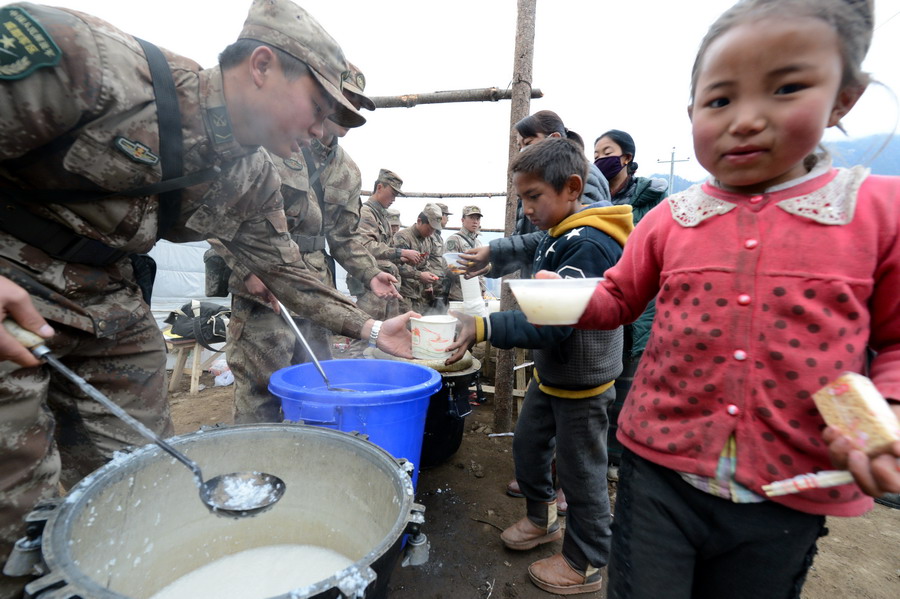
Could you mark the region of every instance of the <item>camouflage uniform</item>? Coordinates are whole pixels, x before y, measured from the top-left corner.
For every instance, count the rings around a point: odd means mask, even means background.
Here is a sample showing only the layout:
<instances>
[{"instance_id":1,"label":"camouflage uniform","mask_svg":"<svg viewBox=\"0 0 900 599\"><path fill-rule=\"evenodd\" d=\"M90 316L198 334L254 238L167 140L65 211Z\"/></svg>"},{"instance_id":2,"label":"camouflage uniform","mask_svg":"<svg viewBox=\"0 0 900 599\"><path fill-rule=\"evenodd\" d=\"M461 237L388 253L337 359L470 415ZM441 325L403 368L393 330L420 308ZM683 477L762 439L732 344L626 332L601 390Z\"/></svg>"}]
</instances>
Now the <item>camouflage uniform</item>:
<instances>
[{"instance_id":1,"label":"camouflage uniform","mask_svg":"<svg viewBox=\"0 0 900 599\"><path fill-rule=\"evenodd\" d=\"M421 314L431 311L431 307L433 299L433 287L422 283L419 277L421 272L428 271L428 260L424 260L417 265L405 264L400 265L401 284L400 293L403 297L400 301L400 308L401 312L413 310ZM403 249L412 249L430 255L437 249L432 235L423 238L414 225L400 230L394 237L393 241L396 248ZM434 285L440 284L438 280Z\"/></svg>"},{"instance_id":2,"label":"camouflage uniform","mask_svg":"<svg viewBox=\"0 0 900 599\"><path fill-rule=\"evenodd\" d=\"M316 141L310 154L316 164L325 194L325 203L320 204L309 178L310 167L301 153L286 159L273 157L282 179L282 191L289 230L300 250L302 263L326 285L333 286L333 267L324 247L326 237L331 251L348 272L358 273L368 281L381 272L374 260L357 240L355 226L357 222L361 179L358 167L336 142L329 148ZM219 243L212 240L213 245L234 269L228 286L232 294L232 313L228 331L228 363L235 377L234 418L236 423L277 422L282 421L280 401L268 392L268 382L273 371L310 360L309 356L280 316L275 314L268 305L247 291L244 280L250 271L235 263ZM331 359L331 332L312 321L294 316L295 321L319 360Z\"/></svg>"},{"instance_id":3,"label":"camouflage uniform","mask_svg":"<svg viewBox=\"0 0 900 599\"><path fill-rule=\"evenodd\" d=\"M145 253L156 243L160 209L158 196L99 196L155 183L161 179L156 105L147 62L136 40L95 17L26 3L0 9L0 28L21 27L47 58L53 53L58 61L12 78L8 62L0 62L0 184L12 193L28 189L85 191L96 199L81 202L37 203L24 200L23 212L38 215L47 226L72 231L125 253ZM294 311L355 338L369 318L342 295L323 286L303 265L297 248L288 235L277 172L268 155L254 147L239 145L232 134L223 89L223 74L219 67L203 70L193 61L165 51L175 81L182 122L185 174L220 167L216 179L184 189L176 222L163 237L175 243L216 237ZM47 345L71 368L161 436L172 434L165 394L165 351L163 339L135 282L132 265L126 256L98 267L62 260L0 228L0 273L30 291L35 306L59 333ZM20 368L4 362L0 388L0 436L4 444L0 475L0 562L4 562L13 542L22 533L21 519L37 498L55 494L60 466L54 450L54 422L46 404L58 413L61 425L55 435L64 455L71 455L72 480L97 468L117 449L145 441L94 402L87 401L47 367ZM11 581L0 576L0 597Z\"/></svg>"},{"instance_id":4,"label":"camouflage uniform","mask_svg":"<svg viewBox=\"0 0 900 599\"><path fill-rule=\"evenodd\" d=\"M394 276L400 281L400 250L393 246L391 230L386 209L377 201L370 198L361 206L357 232L358 239L371 255L375 258L379 269ZM380 298L363 287L359 280L351 276L347 276L348 291L357 298L357 306L374 318L384 320L401 313L398 300L394 298ZM399 292L402 294L402 285Z\"/></svg>"},{"instance_id":5,"label":"camouflage uniform","mask_svg":"<svg viewBox=\"0 0 900 599\"><path fill-rule=\"evenodd\" d=\"M446 242L444 248L445 252L452 253L459 253L482 246L477 234L474 234L465 229L461 229L449 237ZM449 301L463 301L462 292L459 279L460 275L454 274L448 268L446 275L450 282ZM486 288L484 277L478 277L481 289L482 297L487 289Z\"/></svg>"}]
</instances>

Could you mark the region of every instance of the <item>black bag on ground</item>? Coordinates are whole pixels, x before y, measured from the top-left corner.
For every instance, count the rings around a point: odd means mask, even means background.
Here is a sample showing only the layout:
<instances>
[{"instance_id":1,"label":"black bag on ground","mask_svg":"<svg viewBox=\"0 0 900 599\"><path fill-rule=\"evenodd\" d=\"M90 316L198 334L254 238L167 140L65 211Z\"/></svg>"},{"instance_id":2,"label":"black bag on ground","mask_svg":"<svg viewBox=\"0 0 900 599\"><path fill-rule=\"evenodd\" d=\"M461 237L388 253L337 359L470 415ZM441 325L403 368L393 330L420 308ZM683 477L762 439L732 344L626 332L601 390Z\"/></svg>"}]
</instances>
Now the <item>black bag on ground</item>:
<instances>
[{"instance_id":1,"label":"black bag on ground","mask_svg":"<svg viewBox=\"0 0 900 599\"><path fill-rule=\"evenodd\" d=\"M201 302L196 299L183 305L180 309L171 312L164 322L170 324L172 334L177 335L185 339L193 339L209 350L216 351L210 344L226 342L226 332L231 312L229 307L209 302Z\"/></svg>"}]
</instances>

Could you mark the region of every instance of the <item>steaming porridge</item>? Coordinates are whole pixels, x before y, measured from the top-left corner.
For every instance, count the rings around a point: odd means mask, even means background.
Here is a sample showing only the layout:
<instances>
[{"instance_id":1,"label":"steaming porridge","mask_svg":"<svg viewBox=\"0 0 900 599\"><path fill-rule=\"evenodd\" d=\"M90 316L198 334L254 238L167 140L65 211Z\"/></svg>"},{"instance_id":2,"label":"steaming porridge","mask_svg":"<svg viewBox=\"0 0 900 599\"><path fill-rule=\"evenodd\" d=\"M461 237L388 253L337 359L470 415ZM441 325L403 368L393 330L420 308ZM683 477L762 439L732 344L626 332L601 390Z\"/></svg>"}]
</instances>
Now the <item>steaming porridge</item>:
<instances>
[{"instance_id":1,"label":"steaming porridge","mask_svg":"<svg viewBox=\"0 0 900 599\"><path fill-rule=\"evenodd\" d=\"M313 584L329 577L353 563L350 559L332 550L312 545L291 545L286 544L254 548L221 558L197 569L172 582L149 599L263 599L284 594L293 589Z\"/></svg>"}]
</instances>

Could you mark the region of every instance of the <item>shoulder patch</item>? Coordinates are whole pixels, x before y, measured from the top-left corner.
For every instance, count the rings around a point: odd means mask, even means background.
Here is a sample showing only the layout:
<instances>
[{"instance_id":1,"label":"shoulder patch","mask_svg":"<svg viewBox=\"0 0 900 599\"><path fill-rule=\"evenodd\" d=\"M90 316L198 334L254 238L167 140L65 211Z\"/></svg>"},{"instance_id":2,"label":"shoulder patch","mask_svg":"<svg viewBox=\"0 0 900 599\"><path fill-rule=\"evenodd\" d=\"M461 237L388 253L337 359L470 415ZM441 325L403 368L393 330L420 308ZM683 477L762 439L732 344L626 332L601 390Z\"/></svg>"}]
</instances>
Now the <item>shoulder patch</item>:
<instances>
[{"instance_id":1,"label":"shoulder patch","mask_svg":"<svg viewBox=\"0 0 900 599\"><path fill-rule=\"evenodd\" d=\"M114 141L115 147L127 156L127 157L140 164L155 165L160 161L158 155L154 154L149 147L138 141L130 140L121 136L117 136Z\"/></svg>"},{"instance_id":2,"label":"shoulder patch","mask_svg":"<svg viewBox=\"0 0 900 599\"><path fill-rule=\"evenodd\" d=\"M36 70L42 67L51 67L58 64L62 54L58 46L41 25L23 9L19 7L5 7L0 10L0 80L15 80L25 78Z\"/></svg>"},{"instance_id":3,"label":"shoulder patch","mask_svg":"<svg viewBox=\"0 0 900 599\"><path fill-rule=\"evenodd\" d=\"M303 171L303 163L296 159L291 157L292 158L287 158L283 160L284 165L288 168L292 170L299 171Z\"/></svg>"}]
</instances>

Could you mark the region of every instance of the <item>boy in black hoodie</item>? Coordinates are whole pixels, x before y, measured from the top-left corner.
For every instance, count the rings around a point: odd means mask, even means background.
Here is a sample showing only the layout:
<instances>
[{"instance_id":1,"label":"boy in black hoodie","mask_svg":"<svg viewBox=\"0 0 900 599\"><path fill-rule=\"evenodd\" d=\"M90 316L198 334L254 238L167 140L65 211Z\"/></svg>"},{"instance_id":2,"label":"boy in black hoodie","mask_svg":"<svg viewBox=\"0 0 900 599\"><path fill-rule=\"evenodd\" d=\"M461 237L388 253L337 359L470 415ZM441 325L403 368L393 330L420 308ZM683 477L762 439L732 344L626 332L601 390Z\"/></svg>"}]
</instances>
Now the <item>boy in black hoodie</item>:
<instances>
[{"instance_id":1,"label":"boy in black hoodie","mask_svg":"<svg viewBox=\"0 0 900 599\"><path fill-rule=\"evenodd\" d=\"M526 499L526 516L502 532L501 539L509 549L526 550L562 537L557 515L550 465L555 449L559 481L568 501L567 530L561 553L534 563L529 567L530 578L540 589L559 594L593 592L601 587L600 569L608 562L610 539L610 511L606 479L607 406L614 400L614 379L622 372L622 331L578 331L568 327L535 327L517 310L477 318L453 312L463 323L456 342L447 349L456 351L447 363L456 361L475 343L485 340L502 349L517 347L533 349L535 368L516 427L513 449L517 480ZM580 147L568 140L552 138L524 149L512 162L513 182L527 217L540 229L548 231L535 252L532 271L551 270L566 278L599 277L618 260L632 226L631 207L597 203L582 207L580 199L589 165Z\"/></svg>"}]
</instances>

